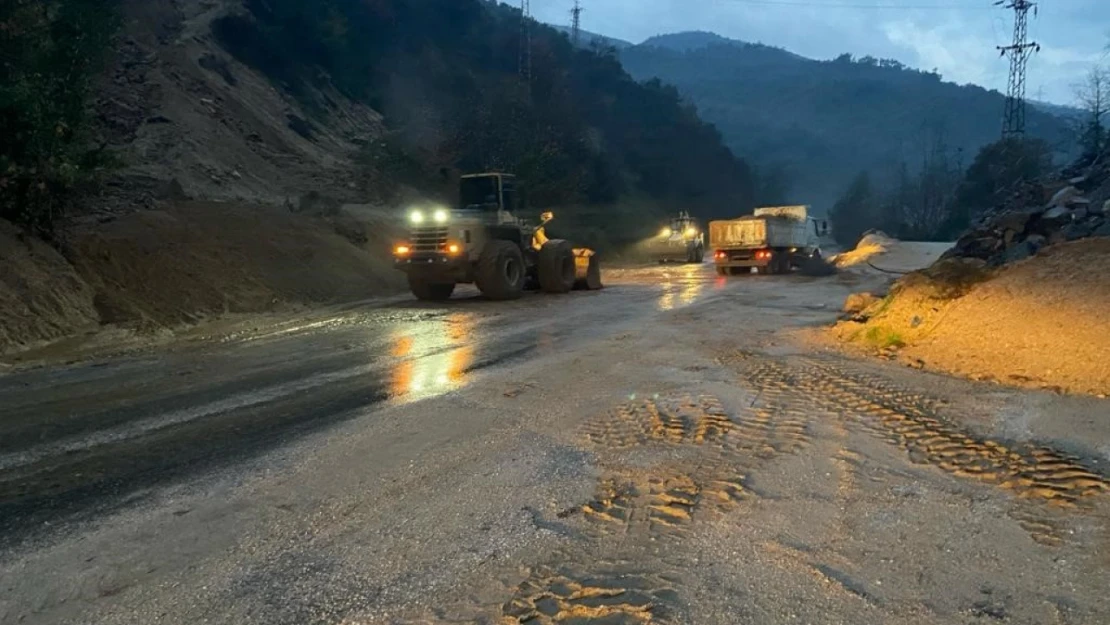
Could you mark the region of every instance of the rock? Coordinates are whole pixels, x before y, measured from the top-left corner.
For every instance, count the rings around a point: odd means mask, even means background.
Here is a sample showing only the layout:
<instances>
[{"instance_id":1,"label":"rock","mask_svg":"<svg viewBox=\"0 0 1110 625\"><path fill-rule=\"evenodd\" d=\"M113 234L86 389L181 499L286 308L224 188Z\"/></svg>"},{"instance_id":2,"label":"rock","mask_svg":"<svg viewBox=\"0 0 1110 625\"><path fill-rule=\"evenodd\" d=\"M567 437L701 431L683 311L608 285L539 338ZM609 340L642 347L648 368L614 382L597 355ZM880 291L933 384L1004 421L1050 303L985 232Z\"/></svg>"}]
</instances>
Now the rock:
<instances>
[{"instance_id":1,"label":"rock","mask_svg":"<svg viewBox=\"0 0 1110 625\"><path fill-rule=\"evenodd\" d=\"M1030 211L1013 211L1015 212L1006 213L993 220L992 225L999 230L1012 230L1016 232L1023 232L1029 220L1038 213Z\"/></svg>"},{"instance_id":2,"label":"rock","mask_svg":"<svg viewBox=\"0 0 1110 625\"><path fill-rule=\"evenodd\" d=\"M998 260L1002 263L1010 263L1019 261L1029 257L1035 254L1038 248L1035 244L1028 240L1026 240L1005 250L1005 251Z\"/></svg>"},{"instance_id":3,"label":"rock","mask_svg":"<svg viewBox=\"0 0 1110 625\"><path fill-rule=\"evenodd\" d=\"M1034 253L1038 250L1044 247L1047 243L1047 237L1040 235L1032 235L1026 239L1025 243L1033 247Z\"/></svg>"},{"instance_id":4,"label":"rock","mask_svg":"<svg viewBox=\"0 0 1110 625\"><path fill-rule=\"evenodd\" d=\"M1091 232L1090 236L1097 237L1110 237L1110 221L1106 221L1100 226L1096 228Z\"/></svg>"},{"instance_id":5,"label":"rock","mask_svg":"<svg viewBox=\"0 0 1110 625\"><path fill-rule=\"evenodd\" d=\"M1069 179L1068 183L1073 186L1077 186L1082 184L1087 181L1087 176L1082 175Z\"/></svg>"},{"instance_id":6,"label":"rock","mask_svg":"<svg viewBox=\"0 0 1110 625\"><path fill-rule=\"evenodd\" d=\"M1066 226L1056 234L1063 238L1064 240L1071 241L1084 238L1091 236L1094 229L1090 224L1084 223L1073 223Z\"/></svg>"},{"instance_id":7,"label":"rock","mask_svg":"<svg viewBox=\"0 0 1110 625\"><path fill-rule=\"evenodd\" d=\"M1091 204L1091 202L1088 198L1079 196L1070 199L1066 204L1066 206L1071 207L1083 207L1087 206Z\"/></svg>"},{"instance_id":8,"label":"rock","mask_svg":"<svg viewBox=\"0 0 1110 625\"><path fill-rule=\"evenodd\" d=\"M1047 205L1051 207L1065 206L1068 201L1080 194L1079 190L1074 186L1069 185L1054 194Z\"/></svg>"},{"instance_id":9,"label":"rock","mask_svg":"<svg viewBox=\"0 0 1110 625\"><path fill-rule=\"evenodd\" d=\"M1065 206L1055 206L1045 211L1041 218L1042 220L1052 222L1052 221L1069 220L1071 216L1071 210Z\"/></svg>"},{"instance_id":10,"label":"rock","mask_svg":"<svg viewBox=\"0 0 1110 625\"><path fill-rule=\"evenodd\" d=\"M1110 214L1110 198L1103 203L1100 210L1096 211L1094 208L1088 209L1094 212L1100 212L1104 214Z\"/></svg>"},{"instance_id":11,"label":"rock","mask_svg":"<svg viewBox=\"0 0 1110 625\"><path fill-rule=\"evenodd\" d=\"M854 314L861 312L880 300L876 296L869 292L851 293L847 298L842 308L842 312Z\"/></svg>"}]
</instances>

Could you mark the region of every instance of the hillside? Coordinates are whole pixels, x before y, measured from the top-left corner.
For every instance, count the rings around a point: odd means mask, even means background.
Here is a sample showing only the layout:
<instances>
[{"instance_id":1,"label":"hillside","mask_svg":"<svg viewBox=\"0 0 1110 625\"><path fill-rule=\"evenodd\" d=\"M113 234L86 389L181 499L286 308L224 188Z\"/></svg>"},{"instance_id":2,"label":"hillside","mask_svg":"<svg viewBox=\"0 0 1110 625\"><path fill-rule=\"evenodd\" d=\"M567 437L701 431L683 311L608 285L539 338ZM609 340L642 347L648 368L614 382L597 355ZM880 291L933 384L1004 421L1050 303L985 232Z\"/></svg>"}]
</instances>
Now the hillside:
<instances>
[{"instance_id":1,"label":"hillside","mask_svg":"<svg viewBox=\"0 0 1110 625\"><path fill-rule=\"evenodd\" d=\"M674 85L697 106L701 115L718 127L730 147L739 155L761 165L786 167L796 198L826 209L840 196L853 176L862 170L893 175L899 163L918 164L926 146L942 140L956 158L968 163L980 147L998 138L1004 96L975 86L961 86L943 81L939 75L910 69L894 61L844 56L830 61L810 60L774 47L728 40L709 33L681 33L653 38L639 45L621 50L623 66L637 79L659 78ZM1067 135L1067 122L1031 106L1026 124L1030 135L1046 139L1052 145L1062 145Z\"/></svg>"},{"instance_id":2,"label":"hillside","mask_svg":"<svg viewBox=\"0 0 1110 625\"><path fill-rule=\"evenodd\" d=\"M747 164L727 150L715 128L703 122L671 86L634 81L613 57L574 49L564 35L549 27L534 26L530 85L519 76L520 12L482 0L378 0L374 2L287 0L118 0L94 8L85 0L48 0L52 11L0 12L4 50L20 51L21 63L2 65L0 123L11 140L0 146L0 165L12 173L0 187L0 217L53 240L61 255L1 223L0 233L13 270L0 277L0 354L107 325L155 331L216 316L357 299L397 289L399 275L389 264L390 235L412 200L449 199L456 175L474 170L507 169L522 175L533 208L555 208L559 217L552 229L607 251L655 230L657 215L681 207L711 216L713 210L735 213L752 205L758 182ZM88 75L77 84L67 78L79 59ZM111 155L86 171L89 155ZM82 59L104 56L102 68Z\"/></svg>"}]
</instances>

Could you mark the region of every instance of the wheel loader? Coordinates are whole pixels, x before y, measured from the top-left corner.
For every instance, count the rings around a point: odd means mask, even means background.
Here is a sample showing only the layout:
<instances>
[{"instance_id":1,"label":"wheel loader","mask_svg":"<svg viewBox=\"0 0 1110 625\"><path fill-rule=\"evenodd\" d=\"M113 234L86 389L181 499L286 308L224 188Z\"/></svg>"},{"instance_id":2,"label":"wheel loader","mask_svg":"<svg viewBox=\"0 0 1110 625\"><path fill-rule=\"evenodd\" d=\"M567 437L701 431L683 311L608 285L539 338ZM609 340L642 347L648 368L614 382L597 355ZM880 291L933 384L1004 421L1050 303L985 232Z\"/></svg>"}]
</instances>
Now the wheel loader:
<instances>
[{"instance_id":1,"label":"wheel loader","mask_svg":"<svg viewBox=\"0 0 1110 625\"><path fill-rule=\"evenodd\" d=\"M525 290L538 290L548 293L565 293L572 290L593 290L602 288L599 258L592 249L571 246L566 240L548 238L545 227L554 217L551 212L543 212L539 226L531 226L516 217L516 212L523 210L520 189L514 175L505 173L481 173L461 176L458 201L454 207L436 206L413 209L408 215L409 225L408 239L395 245L393 252L395 267L407 274L410 290L419 300L440 301L450 298L458 284L475 284L482 294L492 300L512 300L520 297Z\"/></svg>"},{"instance_id":2,"label":"wheel loader","mask_svg":"<svg viewBox=\"0 0 1110 625\"><path fill-rule=\"evenodd\" d=\"M652 258L660 263L675 261L689 263L702 263L705 255L705 235L697 221L685 211L681 211L668 225L663 227L659 234L647 242L647 252Z\"/></svg>"}]
</instances>

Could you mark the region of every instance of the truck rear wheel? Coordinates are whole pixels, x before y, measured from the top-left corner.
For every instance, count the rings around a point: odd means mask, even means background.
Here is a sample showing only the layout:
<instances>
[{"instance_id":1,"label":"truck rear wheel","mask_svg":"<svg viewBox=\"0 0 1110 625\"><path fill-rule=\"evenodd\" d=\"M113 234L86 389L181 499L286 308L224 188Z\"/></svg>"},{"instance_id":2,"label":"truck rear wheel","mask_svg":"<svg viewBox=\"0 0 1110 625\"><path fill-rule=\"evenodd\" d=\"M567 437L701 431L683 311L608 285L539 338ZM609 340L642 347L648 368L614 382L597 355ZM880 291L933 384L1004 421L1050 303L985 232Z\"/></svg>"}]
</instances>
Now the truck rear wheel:
<instances>
[{"instance_id":1,"label":"truck rear wheel","mask_svg":"<svg viewBox=\"0 0 1110 625\"><path fill-rule=\"evenodd\" d=\"M537 263L538 278L542 291L549 293L567 293L573 288L576 278L575 259L571 245L566 240L552 239L544 244L539 253Z\"/></svg>"},{"instance_id":2,"label":"truck rear wheel","mask_svg":"<svg viewBox=\"0 0 1110 625\"><path fill-rule=\"evenodd\" d=\"M409 274L408 279L410 290L418 300L427 301L443 301L450 298L455 288L455 283L446 283L434 282Z\"/></svg>"},{"instance_id":3,"label":"truck rear wheel","mask_svg":"<svg viewBox=\"0 0 1110 625\"><path fill-rule=\"evenodd\" d=\"M518 246L509 241L494 240L487 243L479 256L475 274L476 285L483 295L493 300L510 300L520 298L524 289L525 270L522 252Z\"/></svg>"}]
</instances>

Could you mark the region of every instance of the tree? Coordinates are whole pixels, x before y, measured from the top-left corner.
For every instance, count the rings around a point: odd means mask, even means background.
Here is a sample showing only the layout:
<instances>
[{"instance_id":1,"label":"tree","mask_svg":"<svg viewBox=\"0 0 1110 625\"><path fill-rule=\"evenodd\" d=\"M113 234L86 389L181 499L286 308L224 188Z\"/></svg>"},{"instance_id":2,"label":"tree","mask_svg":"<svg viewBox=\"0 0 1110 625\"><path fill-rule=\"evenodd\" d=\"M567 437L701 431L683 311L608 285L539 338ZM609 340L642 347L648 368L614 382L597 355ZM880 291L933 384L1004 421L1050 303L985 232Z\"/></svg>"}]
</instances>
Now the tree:
<instances>
[{"instance_id":1,"label":"tree","mask_svg":"<svg viewBox=\"0 0 1110 625\"><path fill-rule=\"evenodd\" d=\"M854 245L865 231L879 225L879 216L869 174L861 171L853 181L844 195L835 204L830 215L833 227L833 234L839 244L846 245Z\"/></svg>"},{"instance_id":2,"label":"tree","mask_svg":"<svg viewBox=\"0 0 1110 625\"><path fill-rule=\"evenodd\" d=\"M89 94L117 23L113 4L95 0L7 0L0 4L0 140L0 216L48 239L54 237L56 224L71 202L77 186L92 179L97 169L107 160L104 150L95 146L88 117Z\"/></svg>"},{"instance_id":3,"label":"tree","mask_svg":"<svg viewBox=\"0 0 1110 625\"><path fill-rule=\"evenodd\" d=\"M1108 147L1108 137L1104 119L1110 107L1110 72L1104 67L1096 66L1089 71L1083 82L1073 86L1078 105L1084 112L1079 135L1079 141L1082 152L1080 160L1081 164L1088 164L1096 161L1106 154Z\"/></svg>"}]
</instances>

